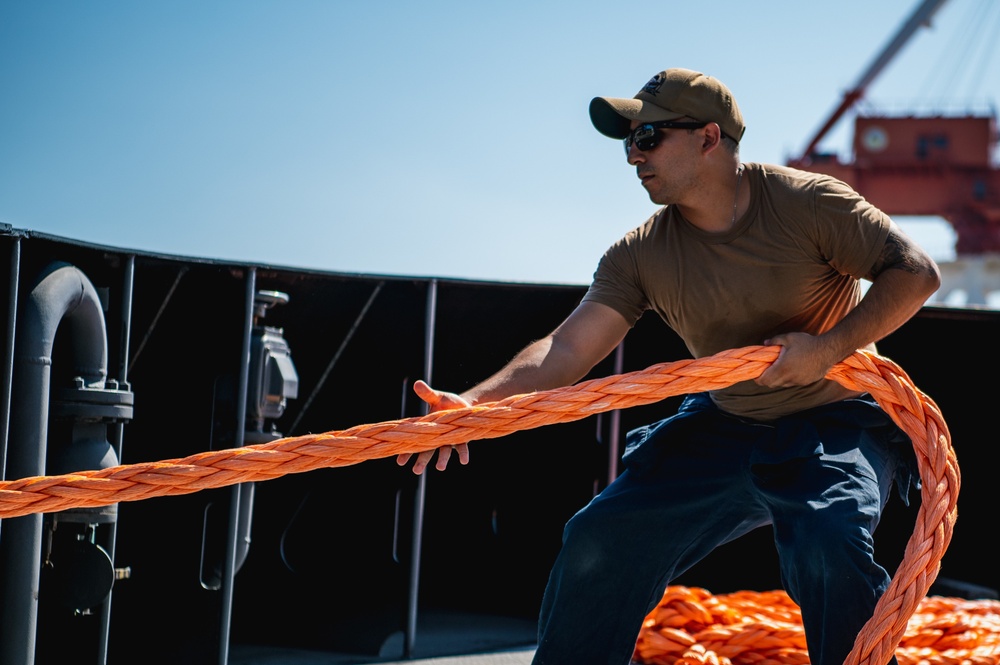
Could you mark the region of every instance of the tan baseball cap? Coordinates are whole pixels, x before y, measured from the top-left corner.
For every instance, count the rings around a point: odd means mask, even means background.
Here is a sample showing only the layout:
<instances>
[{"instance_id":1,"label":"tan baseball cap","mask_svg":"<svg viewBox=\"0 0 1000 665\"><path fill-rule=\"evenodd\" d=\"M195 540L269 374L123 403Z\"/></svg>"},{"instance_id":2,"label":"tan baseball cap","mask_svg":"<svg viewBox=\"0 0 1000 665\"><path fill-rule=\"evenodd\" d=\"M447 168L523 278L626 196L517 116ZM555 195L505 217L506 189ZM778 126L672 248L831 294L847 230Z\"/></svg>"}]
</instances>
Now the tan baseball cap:
<instances>
[{"instance_id":1,"label":"tan baseball cap","mask_svg":"<svg viewBox=\"0 0 1000 665\"><path fill-rule=\"evenodd\" d=\"M629 134L631 121L653 122L687 117L697 120L717 123L724 134L738 142L742 139L745 129L742 115L730 90L716 78L688 69L675 68L665 70L653 76L632 99L597 97L590 102L589 112L592 122L599 132L612 138L623 139Z\"/></svg>"}]
</instances>

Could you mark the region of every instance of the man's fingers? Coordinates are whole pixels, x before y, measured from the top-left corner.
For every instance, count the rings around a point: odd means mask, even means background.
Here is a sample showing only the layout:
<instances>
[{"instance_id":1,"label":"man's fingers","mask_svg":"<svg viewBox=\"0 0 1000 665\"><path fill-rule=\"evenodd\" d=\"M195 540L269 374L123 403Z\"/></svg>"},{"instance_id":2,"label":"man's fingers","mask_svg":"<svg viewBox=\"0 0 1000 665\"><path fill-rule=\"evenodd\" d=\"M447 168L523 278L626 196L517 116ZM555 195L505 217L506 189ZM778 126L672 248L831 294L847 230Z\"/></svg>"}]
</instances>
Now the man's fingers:
<instances>
[{"instance_id":1,"label":"man's fingers","mask_svg":"<svg viewBox=\"0 0 1000 665\"><path fill-rule=\"evenodd\" d=\"M429 463L434 451L425 451L418 454L412 468L413 473L418 474L422 474ZM402 453L397 455L396 462L398 466L405 466L413 457L413 453Z\"/></svg>"},{"instance_id":2,"label":"man's fingers","mask_svg":"<svg viewBox=\"0 0 1000 665\"><path fill-rule=\"evenodd\" d=\"M470 455L467 442L450 446L445 446L437 449L438 458L434 468L443 472L447 467L453 452L457 452L460 465L465 465L469 463ZM422 474L430 463L435 451L431 450L418 453L412 469L415 474ZM405 466L414 455L410 453L402 453L396 456L397 465Z\"/></svg>"},{"instance_id":3,"label":"man's fingers","mask_svg":"<svg viewBox=\"0 0 1000 665\"><path fill-rule=\"evenodd\" d=\"M435 467L437 470L442 471L446 470L449 461L453 450L453 446L444 446L438 450L438 458Z\"/></svg>"},{"instance_id":4,"label":"man's fingers","mask_svg":"<svg viewBox=\"0 0 1000 665\"><path fill-rule=\"evenodd\" d=\"M417 380L413 386L414 392L426 403L430 406L433 406L440 402L442 398L442 394L430 387L427 383L422 380Z\"/></svg>"},{"instance_id":5,"label":"man's fingers","mask_svg":"<svg viewBox=\"0 0 1000 665\"><path fill-rule=\"evenodd\" d=\"M432 388L425 382L421 380L417 380L413 386L414 392L429 406L431 411L435 411L467 407L471 404L462 397L456 394L449 392L436 390Z\"/></svg>"},{"instance_id":6,"label":"man's fingers","mask_svg":"<svg viewBox=\"0 0 1000 665\"><path fill-rule=\"evenodd\" d=\"M414 474L420 475L425 471L433 456L434 452L433 450L429 451L426 451L419 453L412 469Z\"/></svg>"}]
</instances>

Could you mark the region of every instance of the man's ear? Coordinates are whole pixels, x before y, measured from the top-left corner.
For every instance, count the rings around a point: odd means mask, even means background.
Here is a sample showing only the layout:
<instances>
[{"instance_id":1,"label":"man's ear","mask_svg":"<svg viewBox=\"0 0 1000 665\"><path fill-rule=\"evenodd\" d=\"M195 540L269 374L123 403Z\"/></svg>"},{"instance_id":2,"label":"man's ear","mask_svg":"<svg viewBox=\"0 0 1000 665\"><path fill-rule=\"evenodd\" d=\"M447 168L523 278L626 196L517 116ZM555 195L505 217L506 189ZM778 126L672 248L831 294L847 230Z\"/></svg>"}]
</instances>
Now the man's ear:
<instances>
[{"instance_id":1,"label":"man's ear","mask_svg":"<svg viewBox=\"0 0 1000 665\"><path fill-rule=\"evenodd\" d=\"M704 128L704 134L703 149L709 151L720 145L722 138L722 134L720 126L716 123L710 121Z\"/></svg>"}]
</instances>

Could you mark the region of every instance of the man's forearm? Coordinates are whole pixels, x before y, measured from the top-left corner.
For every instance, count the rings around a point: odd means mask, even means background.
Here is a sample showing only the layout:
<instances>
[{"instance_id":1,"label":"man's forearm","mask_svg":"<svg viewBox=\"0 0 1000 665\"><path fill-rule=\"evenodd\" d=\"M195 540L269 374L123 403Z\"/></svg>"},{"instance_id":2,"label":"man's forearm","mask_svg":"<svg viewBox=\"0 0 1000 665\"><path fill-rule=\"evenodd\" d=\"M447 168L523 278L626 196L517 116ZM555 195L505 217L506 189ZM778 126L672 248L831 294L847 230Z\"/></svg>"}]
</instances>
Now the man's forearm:
<instances>
[{"instance_id":1,"label":"man's forearm","mask_svg":"<svg viewBox=\"0 0 1000 665\"><path fill-rule=\"evenodd\" d=\"M882 339L900 327L919 311L926 301L936 290L940 283L936 272L931 271L915 273L900 269L889 269L881 273L871 285L859 305L825 336L828 342L834 345L841 360L856 351Z\"/></svg>"},{"instance_id":2,"label":"man's forearm","mask_svg":"<svg viewBox=\"0 0 1000 665\"><path fill-rule=\"evenodd\" d=\"M496 401L512 395L551 389L572 384L580 379L591 368L582 366L578 361L554 343L552 337L548 336L534 342L521 351L507 365L490 377L467 391L463 392L461 396L473 404Z\"/></svg>"}]
</instances>

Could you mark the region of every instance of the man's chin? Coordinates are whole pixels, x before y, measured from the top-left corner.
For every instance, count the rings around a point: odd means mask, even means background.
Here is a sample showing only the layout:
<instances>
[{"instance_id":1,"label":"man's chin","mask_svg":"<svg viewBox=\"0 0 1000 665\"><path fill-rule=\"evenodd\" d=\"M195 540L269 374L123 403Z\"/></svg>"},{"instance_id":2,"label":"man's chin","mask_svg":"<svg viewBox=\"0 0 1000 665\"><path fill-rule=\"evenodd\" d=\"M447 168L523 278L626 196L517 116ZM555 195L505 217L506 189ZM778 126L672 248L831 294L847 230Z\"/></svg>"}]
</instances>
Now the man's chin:
<instances>
[{"instance_id":1,"label":"man's chin","mask_svg":"<svg viewBox=\"0 0 1000 665\"><path fill-rule=\"evenodd\" d=\"M643 185L647 192L647 194L651 202L657 205L665 205L665 202L653 191Z\"/></svg>"},{"instance_id":2,"label":"man's chin","mask_svg":"<svg viewBox=\"0 0 1000 665\"><path fill-rule=\"evenodd\" d=\"M654 193L650 188L649 184L649 180L641 180L640 183L647 193L651 201L656 202L655 199L656 197Z\"/></svg>"}]
</instances>

